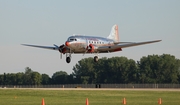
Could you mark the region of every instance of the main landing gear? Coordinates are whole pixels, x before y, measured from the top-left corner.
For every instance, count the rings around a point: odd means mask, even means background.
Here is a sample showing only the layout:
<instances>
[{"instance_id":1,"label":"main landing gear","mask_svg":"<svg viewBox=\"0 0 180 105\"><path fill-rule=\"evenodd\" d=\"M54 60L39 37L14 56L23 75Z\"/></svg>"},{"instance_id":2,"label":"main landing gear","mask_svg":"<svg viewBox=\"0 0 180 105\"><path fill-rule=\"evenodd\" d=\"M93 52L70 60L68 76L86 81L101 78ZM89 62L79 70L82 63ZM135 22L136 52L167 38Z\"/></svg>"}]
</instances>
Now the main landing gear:
<instances>
[{"instance_id":1,"label":"main landing gear","mask_svg":"<svg viewBox=\"0 0 180 105\"><path fill-rule=\"evenodd\" d=\"M72 55L71 51L71 49L69 53L66 53L66 62L69 63L71 62L71 53ZM98 62L99 58L98 60L98 56L94 56L94 62Z\"/></svg>"},{"instance_id":2,"label":"main landing gear","mask_svg":"<svg viewBox=\"0 0 180 105\"><path fill-rule=\"evenodd\" d=\"M98 62L98 56L95 56L94 58L94 62Z\"/></svg>"},{"instance_id":3,"label":"main landing gear","mask_svg":"<svg viewBox=\"0 0 180 105\"><path fill-rule=\"evenodd\" d=\"M66 53L66 62L69 63L71 62L71 53Z\"/></svg>"}]
</instances>

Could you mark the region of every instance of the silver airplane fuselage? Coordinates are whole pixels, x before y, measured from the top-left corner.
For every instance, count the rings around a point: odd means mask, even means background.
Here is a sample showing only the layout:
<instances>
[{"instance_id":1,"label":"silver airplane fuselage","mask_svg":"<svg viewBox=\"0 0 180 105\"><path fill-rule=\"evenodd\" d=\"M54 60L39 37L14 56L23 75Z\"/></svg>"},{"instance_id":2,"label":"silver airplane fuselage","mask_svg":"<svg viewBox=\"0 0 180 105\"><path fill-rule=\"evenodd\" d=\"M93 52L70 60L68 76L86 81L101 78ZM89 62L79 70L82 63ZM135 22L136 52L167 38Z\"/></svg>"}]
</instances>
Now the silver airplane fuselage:
<instances>
[{"instance_id":1,"label":"silver airplane fuselage","mask_svg":"<svg viewBox=\"0 0 180 105\"><path fill-rule=\"evenodd\" d=\"M114 41L111 39L101 37L91 36L75 35L74 36L70 36L67 40L65 44L70 50L71 48L71 52L76 54L77 53L103 53L108 52L121 51L121 48L117 46L115 46ZM89 51L87 51L88 48L86 47L90 45L90 44L94 46L94 50L93 52ZM104 49L98 50L99 47L105 47ZM68 50L67 50L66 53L70 51Z\"/></svg>"}]
</instances>

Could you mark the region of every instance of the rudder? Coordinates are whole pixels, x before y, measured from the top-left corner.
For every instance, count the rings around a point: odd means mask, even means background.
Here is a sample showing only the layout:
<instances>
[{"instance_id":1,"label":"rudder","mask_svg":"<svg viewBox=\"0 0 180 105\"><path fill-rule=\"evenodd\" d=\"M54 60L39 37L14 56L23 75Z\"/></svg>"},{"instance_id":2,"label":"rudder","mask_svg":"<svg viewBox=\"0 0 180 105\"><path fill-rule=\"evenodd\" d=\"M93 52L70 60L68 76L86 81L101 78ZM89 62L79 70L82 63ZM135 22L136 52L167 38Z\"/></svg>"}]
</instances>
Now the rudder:
<instances>
[{"instance_id":1,"label":"rudder","mask_svg":"<svg viewBox=\"0 0 180 105\"><path fill-rule=\"evenodd\" d=\"M111 30L110 34L107 38L114 40L115 42L119 42L120 40L119 39L118 26L119 25L114 25Z\"/></svg>"}]
</instances>

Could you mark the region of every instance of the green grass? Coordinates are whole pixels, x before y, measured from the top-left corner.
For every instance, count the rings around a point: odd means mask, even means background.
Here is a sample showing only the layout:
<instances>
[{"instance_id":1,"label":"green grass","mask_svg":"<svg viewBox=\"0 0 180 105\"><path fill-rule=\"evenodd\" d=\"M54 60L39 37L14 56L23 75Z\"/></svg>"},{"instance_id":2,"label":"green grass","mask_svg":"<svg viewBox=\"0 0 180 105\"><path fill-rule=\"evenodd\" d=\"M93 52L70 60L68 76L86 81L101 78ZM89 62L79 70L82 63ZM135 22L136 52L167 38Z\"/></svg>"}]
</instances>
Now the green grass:
<instances>
[{"instance_id":1,"label":"green grass","mask_svg":"<svg viewBox=\"0 0 180 105\"><path fill-rule=\"evenodd\" d=\"M127 90L63 90L33 90L29 89L25 90L13 89L0 89L0 105L40 105L43 97L45 101L45 105L85 105L86 98L90 99L89 100L89 104L92 105L122 105L122 101L125 96L127 103L127 105L158 105L158 102L157 104L159 98L162 98L162 105L180 105L180 91L153 91Z\"/></svg>"}]
</instances>

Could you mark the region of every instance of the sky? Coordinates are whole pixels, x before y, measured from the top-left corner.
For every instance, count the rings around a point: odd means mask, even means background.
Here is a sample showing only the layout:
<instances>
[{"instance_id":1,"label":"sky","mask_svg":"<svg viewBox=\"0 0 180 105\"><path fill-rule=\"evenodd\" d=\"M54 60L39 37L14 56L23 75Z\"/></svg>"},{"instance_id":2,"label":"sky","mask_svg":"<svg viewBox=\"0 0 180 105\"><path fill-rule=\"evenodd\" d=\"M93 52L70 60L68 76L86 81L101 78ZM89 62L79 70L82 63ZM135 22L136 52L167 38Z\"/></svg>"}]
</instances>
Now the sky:
<instances>
[{"instance_id":1,"label":"sky","mask_svg":"<svg viewBox=\"0 0 180 105\"><path fill-rule=\"evenodd\" d=\"M64 55L62 60L58 51L34 48L22 46L23 43L30 44L50 46L54 44L60 45L64 44L68 37L74 34L79 34L97 36L106 37L110 34L111 27L116 23L119 27L120 41L127 42L135 42L155 40L162 40L161 42L147 45L127 48L120 52L103 54L99 54L99 58L105 57L124 56L129 59L133 59L138 62L142 56L146 56L156 54L160 55L165 54L169 54L173 55L178 59L180 59L180 11L180 0L0 0L0 74L7 73L13 73L24 72L26 67L30 67L34 71L51 76L58 71L65 71L70 75L73 71L73 67L83 58L94 57L94 54L87 54L83 56L83 54L73 54L71 63L67 65L66 60Z\"/></svg>"}]
</instances>

